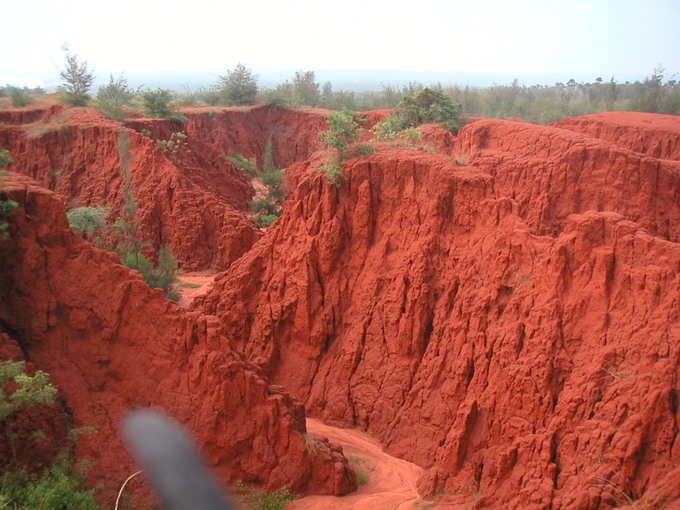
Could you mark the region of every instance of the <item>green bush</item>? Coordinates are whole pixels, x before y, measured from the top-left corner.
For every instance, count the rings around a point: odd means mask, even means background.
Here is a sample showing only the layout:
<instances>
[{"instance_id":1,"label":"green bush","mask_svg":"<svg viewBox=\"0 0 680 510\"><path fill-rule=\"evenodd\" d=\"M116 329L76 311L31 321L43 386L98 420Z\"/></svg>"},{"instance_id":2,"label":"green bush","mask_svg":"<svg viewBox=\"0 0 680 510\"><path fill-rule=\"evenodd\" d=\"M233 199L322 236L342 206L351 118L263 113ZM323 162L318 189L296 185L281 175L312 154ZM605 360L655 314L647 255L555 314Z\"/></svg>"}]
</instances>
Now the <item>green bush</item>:
<instances>
[{"instance_id":1,"label":"green bush","mask_svg":"<svg viewBox=\"0 0 680 510\"><path fill-rule=\"evenodd\" d=\"M9 237L8 228L8 223L2 220L4 218L9 217L18 206L18 202L7 199L3 199L1 195L1 186L0 189L0 240L4 240ZM8 149L0 149L0 186L2 183L3 173L1 169L14 162Z\"/></svg>"},{"instance_id":2,"label":"green bush","mask_svg":"<svg viewBox=\"0 0 680 510\"><path fill-rule=\"evenodd\" d=\"M110 208L104 207L79 207L68 210L67 217L71 230L78 235L84 238L92 241L105 234L107 227L107 218L110 213Z\"/></svg>"},{"instance_id":3,"label":"green bush","mask_svg":"<svg viewBox=\"0 0 680 510\"><path fill-rule=\"evenodd\" d=\"M286 488L273 492L260 491L251 488L242 483L237 486L238 500L249 510L285 510L287 504L293 501L297 497Z\"/></svg>"},{"instance_id":4,"label":"green bush","mask_svg":"<svg viewBox=\"0 0 680 510\"><path fill-rule=\"evenodd\" d=\"M94 106L108 117L117 121L121 121L125 119L134 99L139 91L129 87L127 80L122 75L114 79L112 74L108 84L98 89L97 97Z\"/></svg>"},{"instance_id":5,"label":"green bush","mask_svg":"<svg viewBox=\"0 0 680 510\"><path fill-rule=\"evenodd\" d=\"M170 104L173 98L172 93L168 90L160 88L154 91L148 90L142 94L142 96L145 113L150 117L155 118L167 118L173 114Z\"/></svg>"},{"instance_id":6,"label":"green bush","mask_svg":"<svg viewBox=\"0 0 680 510\"><path fill-rule=\"evenodd\" d=\"M320 167L319 171L325 175L330 183L336 186L340 186L343 178L342 165L346 158L352 155L367 155L375 152L375 148L368 145L363 145L356 147L354 153L350 152L350 147L362 136L363 130L360 125L364 123L365 119L357 114L348 110L343 110L338 112L334 112L328 115L328 123L331 130L321 133L321 139L330 147L336 151L327 158L326 164Z\"/></svg>"},{"instance_id":7,"label":"green bush","mask_svg":"<svg viewBox=\"0 0 680 510\"><path fill-rule=\"evenodd\" d=\"M14 162L14 161L9 150L5 149L0 149L0 169L4 168Z\"/></svg>"},{"instance_id":8,"label":"green bush","mask_svg":"<svg viewBox=\"0 0 680 510\"><path fill-rule=\"evenodd\" d=\"M18 409L22 408L53 404L57 393L56 388L50 384L48 374L39 370L32 376L25 374L25 363L21 361L1 361L0 366L0 422L4 421ZM15 384L15 390L8 396L2 388L9 380Z\"/></svg>"},{"instance_id":9,"label":"green bush","mask_svg":"<svg viewBox=\"0 0 680 510\"><path fill-rule=\"evenodd\" d=\"M53 510L94 510L98 508L94 499L94 491L85 491L82 487L82 481L73 468L69 457L61 453L51 466L38 473L29 473L21 469L12 471L8 470L11 466L2 466L6 469L0 468L0 472L4 471L0 477L0 509ZM25 363L21 361L2 361L0 365L0 423L8 419L19 409L52 404L56 401L57 389L50 383L48 374L39 370L30 377L25 371ZM18 436L10 429L3 430L10 443ZM13 391L8 396L3 389L7 389L7 382L13 383ZM40 431L36 430L34 434L39 435Z\"/></svg>"},{"instance_id":10,"label":"green bush","mask_svg":"<svg viewBox=\"0 0 680 510\"><path fill-rule=\"evenodd\" d=\"M258 217L257 216L256 222L260 227L265 228L266 228L270 226L278 220L279 216L275 214L270 214L272 215L262 215Z\"/></svg>"},{"instance_id":11,"label":"green bush","mask_svg":"<svg viewBox=\"0 0 680 510\"><path fill-rule=\"evenodd\" d=\"M440 123L448 130L455 132L462 126L461 115L461 106L454 102L451 97L438 88L424 88L412 96L407 96L401 99L394 112L387 120L377 125L374 129L380 139L385 140L393 139L398 132L427 123Z\"/></svg>"},{"instance_id":12,"label":"green bush","mask_svg":"<svg viewBox=\"0 0 680 510\"><path fill-rule=\"evenodd\" d=\"M0 509L51 510L99 510L94 498L94 490L84 490L82 480L73 468L69 459L63 458L37 475L23 471L8 472L0 476Z\"/></svg>"},{"instance_id":13,"label":"green bush","mask_svg":"<svg viewBox=\"0 0 680 510\"><path fill-rule=\"evenodd\" d=\"M226 75L220 77L218 87L222 102L227 105L246 105L255 103L257 95L257 81L251 70L240 63L232 70L228 70Z\"/></svg>"},{"instance_id":14,"label":"green bush","mask_svg":"<svg viewBox=\"0 0 680 510\"><path fill-rule=\"evenodd\" d=\"M225 156L232 161L237 167L243 170L250 176L254 178L258 176L259 172L256 159L254 158L246 158L245 156L238 154L234 154Z\"/></svg>"},{"instance_id":15,"label":"green bush","mask_svg":"<svg viewBox=\"0 0 680 510\"><path fill-rule=\"evenodd\" d=\"M188 149L187 136L184 132L173 132L167 140L157 140L156 145L158 146L165 152L176 154L185 150Z\"/></svg>"},{"instance_id":16,"label":"green bush","mask_svg":"<svg viewBox=\"0 0 680 510\"><path fill-rule=\"evenodd\" d=\"M311 106L318 106L321 100L321 96L319 86L315 79L315 73L312 71L297 71L293 78L292 87L295 100L295 104Z\"/></svg>"},{"instance_id":17,"label":"green bush","mask_svg":"<svg viewBox=\"0 0 680 510\"><path fill-rule=\"evenodd\" d=\"M14 107L22 107L26 106L31 103L32 100L30 96L26 94L23 90L17 87L10 87L7 92L11 100Z\"/></svg>"},{"instance_id":18,"label":"green bush","mask_svg":"<svg viewBox=\"0 0 680 510\"><path fill-rule=\"evenodd\" d=\"M350 144L354 143L363 134L363 129L360 127L361 119L357 114L348 110L343 110L338 112L334 112L328 115L329 131L321 133L321 137L324 142L332 148L336 149L342 156L346 155L347 150Z\"/></svg>"},{"instance_id":19,"label":"green bush","mask_svg":"<svg viewBox=\"0 0 680 510\"><path fill-rule=\"evenodd\" d=\"M89 68L86 62L80 62L75 54L71 53L67 47L64 48L66 63L66 67L61 71L60 76L62 80L62 85L66 93L65 101L75 106L85 106L90 98L89 91L94 81L94 75Z\"/></svg>"}]
</instances>

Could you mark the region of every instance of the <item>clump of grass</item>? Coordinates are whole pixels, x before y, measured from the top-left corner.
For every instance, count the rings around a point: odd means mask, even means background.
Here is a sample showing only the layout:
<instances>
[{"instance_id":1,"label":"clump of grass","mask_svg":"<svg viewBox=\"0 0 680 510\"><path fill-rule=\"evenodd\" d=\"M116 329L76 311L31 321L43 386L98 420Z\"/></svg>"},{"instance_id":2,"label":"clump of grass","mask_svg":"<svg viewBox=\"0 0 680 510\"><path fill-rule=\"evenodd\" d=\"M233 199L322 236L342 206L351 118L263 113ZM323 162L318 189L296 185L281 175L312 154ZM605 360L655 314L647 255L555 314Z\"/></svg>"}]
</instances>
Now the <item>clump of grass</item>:
<instances>
[{"instance_id":1,"label":"clump of grass","mask_svg":"<svg viewBox=\"0 0 680 510\"><path fill-rule=\"evenodd\" d=\"M368 471L370 471L371 467L367 459L360 457L356 457L352 456L348 457L348 461L349 465L355 473L358 485L362 486L367 484L369 479L368 475Z\"/></svg>"},{"instance_id":2,"label":"clump of grass","mask_svg":"<svg viewBox=\"0 0 680 510\"><path fill-rule=\"evenodd\" d=\"M273 492L269 492L252 488L243 483L239 483L236 489L237 495L237 499L244 509L253 510L285 510L287 504L296 499L296 495L292 494L286 487Z\"/></svg>"}]
</instances>

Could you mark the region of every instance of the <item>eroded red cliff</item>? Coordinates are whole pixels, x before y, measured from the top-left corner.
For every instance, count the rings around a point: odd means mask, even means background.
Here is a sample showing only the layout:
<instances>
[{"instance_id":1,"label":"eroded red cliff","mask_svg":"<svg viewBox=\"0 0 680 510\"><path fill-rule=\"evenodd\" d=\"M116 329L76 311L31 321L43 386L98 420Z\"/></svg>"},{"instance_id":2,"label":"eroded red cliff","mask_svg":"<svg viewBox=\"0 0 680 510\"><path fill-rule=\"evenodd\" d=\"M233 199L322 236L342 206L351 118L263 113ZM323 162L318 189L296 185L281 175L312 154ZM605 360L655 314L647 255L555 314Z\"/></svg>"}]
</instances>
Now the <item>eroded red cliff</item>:
<instances>
[{"instance_id":1,"label":"eroded red cliff","mask_svg":"<svg viewBox=\"0 0 680 510\"><path fill-rule=\"evenodd\" d=\"M125 127L105 119L97 111L86 108L64 108L58 105L47 109L35 109L21 113L12 110L11 125L0 127L0 147L9 149L16 161L8 169L35 178L41 185L59 193L70 206L110 206L116 215L123 202L126 171L130 176L137 201L144 236L156 251L163 244L170 246L183 268L190 270L212 268L223 269L243 254L261 234L260 229L249 219L248 202L254 195L249 178L225 156L235 153L257 158L262 165L267 152L278 167L285 167L296 161L305 159L320 146L318 133L326 129L325 113L271 109L266 107L202 109L187 109L187 123L164 119L139 119L127 121ZM176 147L158 145L172 139L174 132L186 135ZM121 166L121 157L131 162Z\"/></svg>"},{"instance_id":2,"label":"eroded red cliff","mask_svg":"<svg viewBox=\"0 0 680 510\"><path fill-rule=\"evenodd\" d=\"M288 169L297 187L288 196L284 215L250 251L216 279L214 288L202 301L203 310L218 317L221 330L239 350L304 403L310 414L339 425L359 425L381 439L390 452L428 468L419 486L426 494L445 493L457 501L490 508L579 509L613 508L627 502L677 501L680 452L678 437L678 369L680 361L680 166L581 133L515 122L486 120L465 127L451 149L452 157L402 149L384 149L369 158L350 160L345 167L346 179L340 188L329 185L316 170L323 162L320 156Z\"/></svg>"},{"instance_id":3,"label":"eroded red cliff","mask_svg":"<svg viewBox=\"0 0 680 510\"><path fill-rule=\"evenodd\" d=\"M328 443L311 451L305 437L304 408L282 388L270 385L261 370L228 347L229 341L219 333L216 317L194 312L186 312L164 298L161 291L149 289L138 274L119 264L116 256L75 237L68 228L63 205L56 194L41 188L27 178L14 175L3 185L11 198L21 204L10 219L11 239L0 243L0 281L3 289L0 324L13 333L26 358L39 368L49 372L64 399L76 426L96 427L96 433L82 439L77 448L78 457L94 461L90 479L97 482L99 501L109 505L121 483L135 469L119 438L119 424L126 413L138 406L160 407L190 428L209 463L224 480L260 483L271 489L287 485L293 490L341 494L355 488L355 480L341 452Z\"/></svg>"}]
</instances>

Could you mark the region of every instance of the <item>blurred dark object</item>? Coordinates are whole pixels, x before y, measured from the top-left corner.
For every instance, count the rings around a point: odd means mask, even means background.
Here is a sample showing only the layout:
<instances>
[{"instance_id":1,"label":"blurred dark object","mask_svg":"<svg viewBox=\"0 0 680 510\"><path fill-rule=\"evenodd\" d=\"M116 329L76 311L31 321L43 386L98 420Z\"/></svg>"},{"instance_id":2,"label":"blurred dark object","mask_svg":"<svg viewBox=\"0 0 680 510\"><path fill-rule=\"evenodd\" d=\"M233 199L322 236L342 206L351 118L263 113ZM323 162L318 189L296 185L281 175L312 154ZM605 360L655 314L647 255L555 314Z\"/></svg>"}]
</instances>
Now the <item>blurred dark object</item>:
<instances>
[{"instance_id":1,"label":"blurred dark object","mask_svg":"<svg viewBox=\"0 0 680 510\"><path fill-rule=\"evenodd\" d=\"M195 446L182 427L175 421L157 412L149 410L140 410L133 413L126 419L122 430L128 447L159 495L165 510L235 510L235 507L229 500L214 477L203 463Z\"/></svg>"}]
</instances>

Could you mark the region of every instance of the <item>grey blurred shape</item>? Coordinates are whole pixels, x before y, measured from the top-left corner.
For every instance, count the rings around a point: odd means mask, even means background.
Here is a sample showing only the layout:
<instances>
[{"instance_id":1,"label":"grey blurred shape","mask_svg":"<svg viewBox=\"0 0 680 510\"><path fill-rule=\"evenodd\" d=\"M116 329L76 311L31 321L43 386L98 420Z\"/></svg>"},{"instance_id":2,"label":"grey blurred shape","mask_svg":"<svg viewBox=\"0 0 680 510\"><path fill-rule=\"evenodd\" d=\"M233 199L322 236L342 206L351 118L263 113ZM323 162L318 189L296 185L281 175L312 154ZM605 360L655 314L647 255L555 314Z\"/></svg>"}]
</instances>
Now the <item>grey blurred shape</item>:
<instances>
[{"instance_id":1,"label":"grey blurred shape","mask_svg":"<svg viewBox=\"0 0 680 510\"><path fill-rule=\"evenodd\" d=\"M180 424L156 411L148 410L139 410L132 413L125 421L123 427L123 435L132 454L142 468L146 477L151 481L159 496L165 510L235 510L235 506L228 499L215 478L207 469L191 439Z\"/></svg>"}]
</instances>

